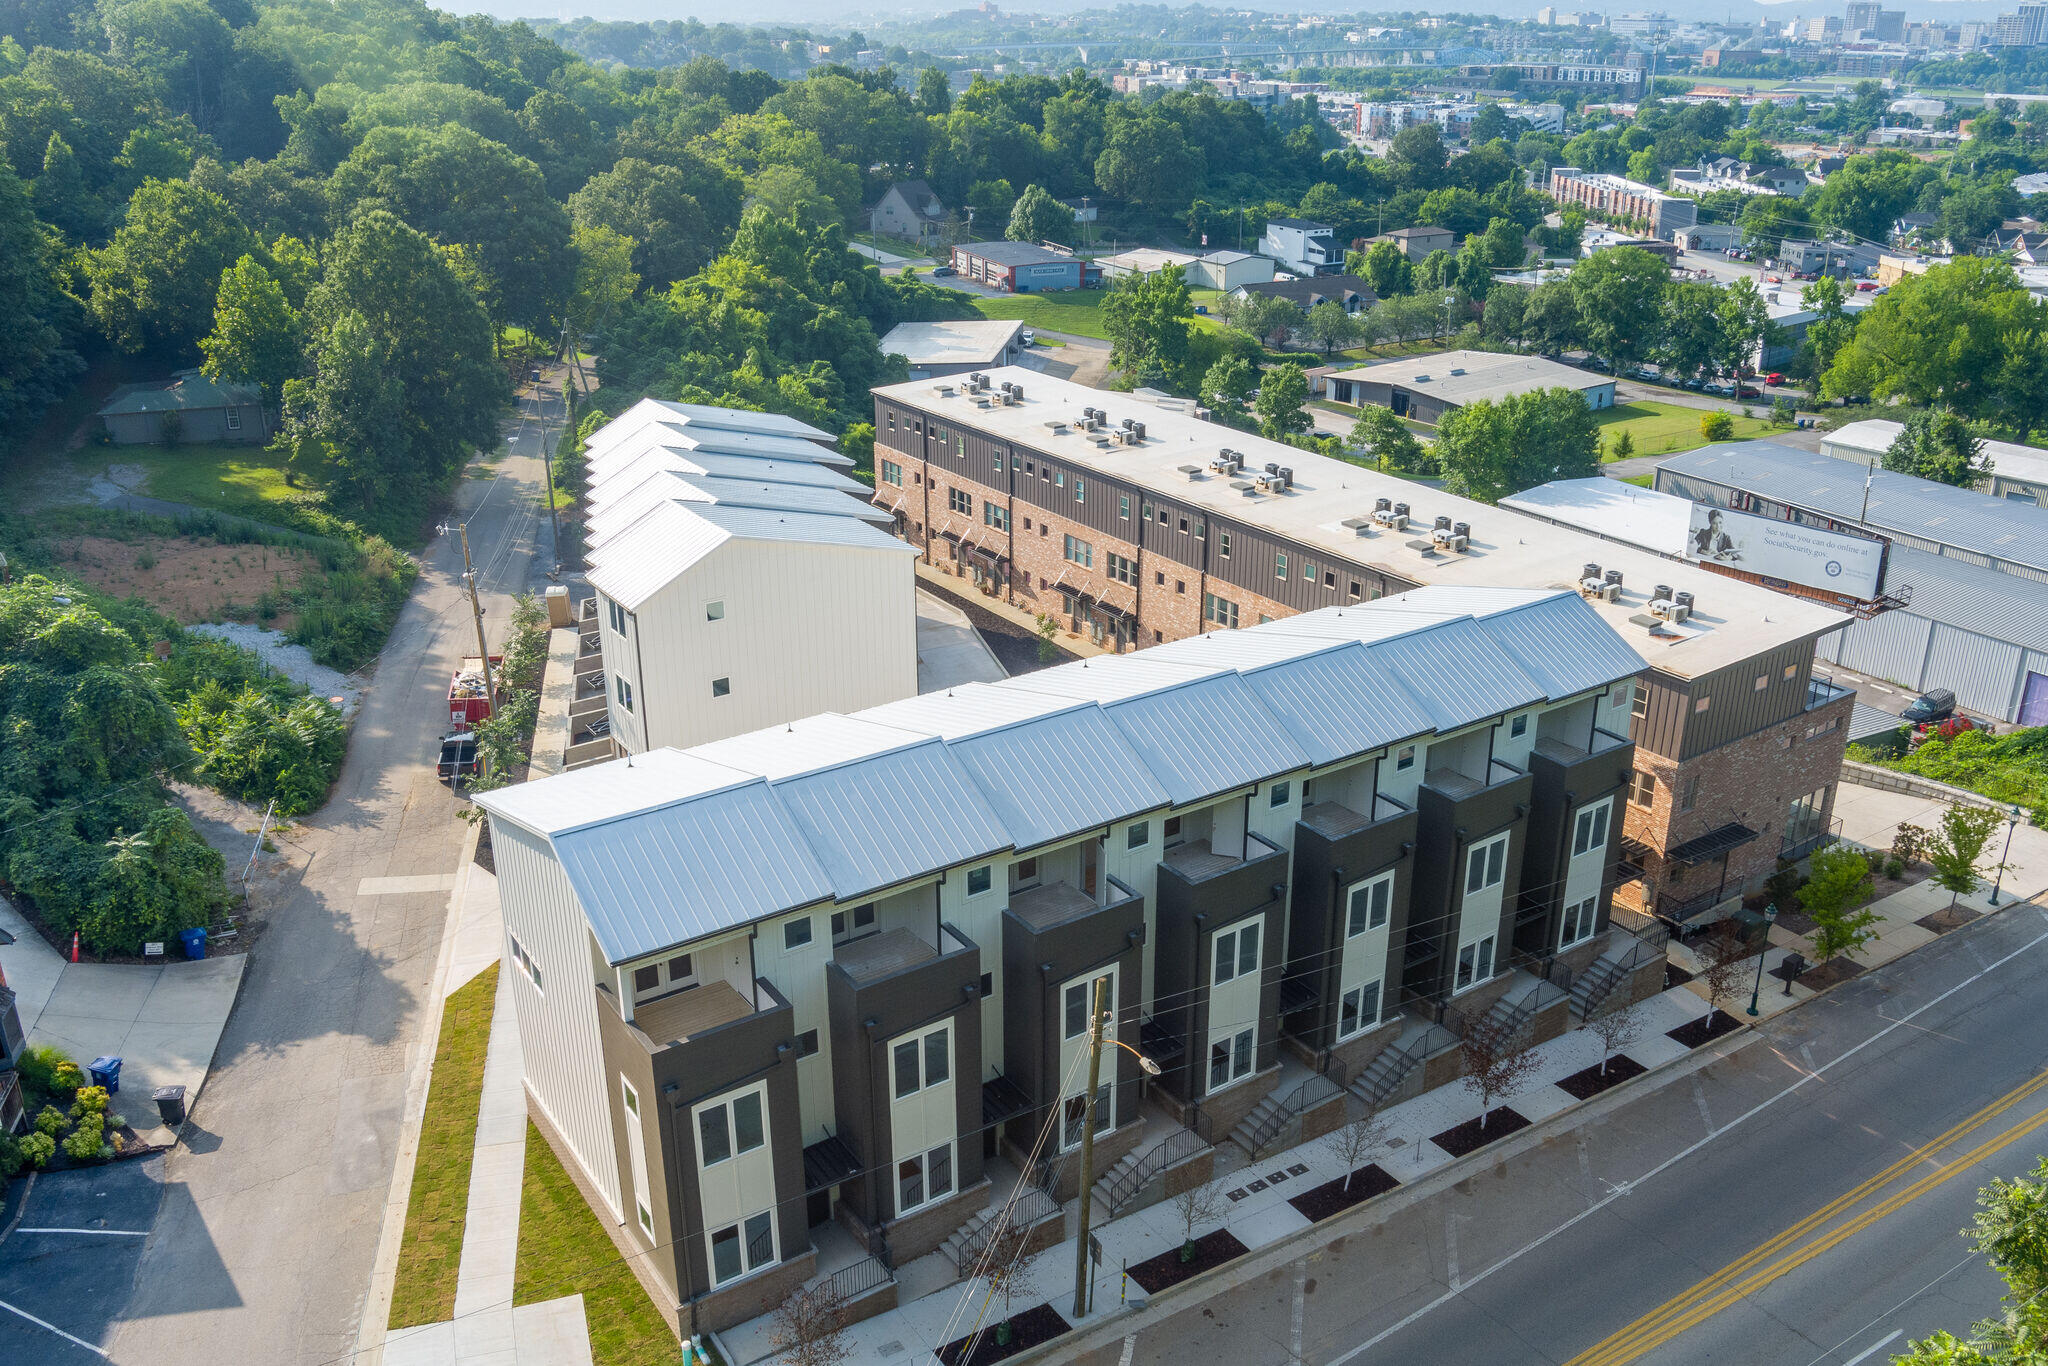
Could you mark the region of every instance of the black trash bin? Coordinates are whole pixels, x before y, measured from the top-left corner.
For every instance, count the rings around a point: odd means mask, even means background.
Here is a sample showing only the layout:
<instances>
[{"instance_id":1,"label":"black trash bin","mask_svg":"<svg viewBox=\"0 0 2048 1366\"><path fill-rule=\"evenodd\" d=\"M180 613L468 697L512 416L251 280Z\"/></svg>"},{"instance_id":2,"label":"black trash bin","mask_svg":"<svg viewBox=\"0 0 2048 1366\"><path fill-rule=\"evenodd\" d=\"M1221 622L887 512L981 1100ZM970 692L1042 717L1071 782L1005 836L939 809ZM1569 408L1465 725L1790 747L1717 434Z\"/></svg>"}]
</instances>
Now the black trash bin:
<instances>
[{"instance_id":1,"label":"black trash bin","mask_svg":"<svg viewBox=\"0 0 2048 1366\"><path fill-rule=\"evenodd\" d=\"M186 1088L181 1085L170 1085L154 1089L153 1095L162 1123L167 1127L175 1129L181 1126L186 1116L185 1098Z\"/></svg>"}]
</instances>

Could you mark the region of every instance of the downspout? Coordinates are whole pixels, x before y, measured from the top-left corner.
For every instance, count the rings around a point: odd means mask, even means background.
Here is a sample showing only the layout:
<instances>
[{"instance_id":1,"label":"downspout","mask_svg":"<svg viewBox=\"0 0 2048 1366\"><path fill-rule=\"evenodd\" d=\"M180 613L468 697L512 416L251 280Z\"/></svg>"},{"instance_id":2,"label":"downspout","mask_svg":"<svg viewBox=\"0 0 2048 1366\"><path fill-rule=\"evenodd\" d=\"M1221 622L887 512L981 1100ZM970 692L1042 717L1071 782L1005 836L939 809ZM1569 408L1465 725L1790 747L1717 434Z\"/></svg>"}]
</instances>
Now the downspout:
<instances>
[{"instance_id":1,"label":"downspout","mask_svg":"<svg viewBox=\"0 0 2048 1366\"><path fill-rule=\"evenodd\" d=\"M699 1333L697 1298L694 1289L694 1270L691 1258L689 1226L692 1218L687 1200L678 1201L684 1227L677 1240L681 1254L678 1258L684 1282L684 1303L689 1308L690 1334L694 1339ZM680 1140L676 1134L674 1112L679 1087L672 1082L664 1087L663 1094L668 1103L663 1108L664 1151L680 1157Z\"/></svg>"},{"instance_id":2,"label":"downspout","mask_svg":"<svg viewBox=\"0 0 2048 1366\"><path fill-rule=\"evenodd\" d=\"M1188 1055L1184 1065L1188 1072L1187 1089L1192 1097L1196 1081L1206 1076L1201 1070L1203 1054L1196 1052L1200 1046L1194 1025L1198 1014L1204 1023L1202 1033L1206 1036L1209 1000L1207 989L1196 995L1191 989L1185 1049ZM1209 918L1206 913L1197 913L1191 918L1194 932L1191 938L1191 968L1189 980L1191 988L1198 984L1206 988L1211 985L1202 981L1200 975L1203 941L1203 928ZM1193 1101L1197 1114L1201 1113L1202 1101ZM1204 1085L1202 1098L1206 1100L1206 1089Z\"/></svg>"}]
</instances>

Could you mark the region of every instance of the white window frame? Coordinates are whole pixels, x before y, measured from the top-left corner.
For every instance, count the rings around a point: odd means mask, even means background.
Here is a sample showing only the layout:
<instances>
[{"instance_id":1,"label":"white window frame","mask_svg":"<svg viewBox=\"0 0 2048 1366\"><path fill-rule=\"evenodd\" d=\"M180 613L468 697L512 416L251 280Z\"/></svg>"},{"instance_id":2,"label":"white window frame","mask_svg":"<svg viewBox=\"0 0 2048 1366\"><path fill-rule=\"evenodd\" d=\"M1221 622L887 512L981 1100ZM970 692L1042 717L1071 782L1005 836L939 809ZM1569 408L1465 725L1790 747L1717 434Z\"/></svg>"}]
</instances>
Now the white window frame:
<instances>
[{"instance_id":1,"label":"white window frame","mask_svg":"<svg viewBox=\"0 0 2048 1366\"><path fill-rule=\"evenodd\" d=\"M1086 1093L1066 1097L1062 1102L1059 1139L1060 1151L1073 1151L1081 1147L1086 1120ZM1095 1134L1098 1139L1115 1128L1115 1083L1113 1079L1099 1083L1096 1098L1096 1117Z\"/></svg>"},{"instance_id":2,"label":"white window frame","mask_svg":"<svg viewBox=\"0 0 2048 1366\"><path fill-rule=\"evenodd\" d=\"M1512 832L1505 832L1473 844L1468 850L1463 893L1467 898L1489 890L1504 883L1507 846ZM1475 871L1479 876L1479 882L1474 881Z\"/></svg>"},{"instance_id":3,"label":"white window frame","mask_svg":"<svg viewBox=\"0 0 2048 1366\"><path fill-rule=\"evenodd\" d=\"M958 1184L957 1140L949 1139L944 1143L919 1154L898 1160L894 1170L895 1184L890 1197L899 1218L957 1194ZM906 1168L917 1168L920 1197L915 1203L905 1204L903 1200L903 1181ZM932 1158L944 1154L947 1160L947 1185L945 1191L935 1191L931 1180Z\"/></svg>"},{"instance_id":4,"label":"white window frame","mask_svg":"<svg viewBox=\"0 0 2048 1366\"><path fill-rule=\"evenodd\" d=\"M798 950L811 946L815 941L814 927L810 915L795 917L783 923L784 948L785 952ZM801 938L794 937L801 926Z\"/></svg>"},{"instance_id":5,"label":"white window frame","mask_svg":"<svg viewBox=\"0 0 2048 1366\"><path fill-rule=\"evenodd\" d=\"M709 1231L706 1240L707 1267L715 1286L726 1286L779 1263L779 1234L771 1208L747 1215L737 1222ZM718 1274L716 1250L719 1238L729 1232L735 1234L741 1265L730 1274L722 1277ZM749 1255L750 1242L746 1226L765 1219L768 1236L768 1256L755 1262Z\"/></svg>"},{"instance_id":6,"label":"white window frame","mask_svg":"<svg viewBox=\"0 0 2048 1366\"><path fill-rule=\"evenodd\" d=\"M619 1078L623 1106L625 1110L630 1171L634 1186L636 1225L642 1234L651 1241L656 1238L647 1188L649 1179L645 1145L644 1129L637 1091L622 1074Z\"/></svg>"},{"instance_id":7,"label":"white window frame","mask_svg":"<svg viewBox=\"0 0 2048 1366\"><path fill-rule=\"evenodd\" d=\"M615 696L621 707L628 713L632 713L634 709L631 683L622 675L614 675L615 691Z\"/></svg>"},{"instance_id":8,"label":"white window frame","mask_svg":"<svg viewBox=\"0 0 2048 1366\"><path fill-rule=\"evenodd\" d=\"M1287 805L1290 799L1292 790L1290 781L1275 781L1271 786L1269 796L1269 808L1277 808Z\"/></svg>"},{"instance_id":9,"label":"white window frame","mask_svg":"<svg viewBox=\"0 0 2048 1366\"><path fill-rule=\"evenodd\" d=\"M1137 850L1145 847L1150 843L1149 821L1135 822L1126 829L1126 850Z\"/></svg>"},{"instance_id":10,"label":"white window frame","mask_svg":"<svg viewBox=\"0 0 2048 1366\"><path fill-rule=\"evenodd\" d=\"M955 1071L951 1040L952 1023L948 1021L897 1039L891 1044L889 1060L889 1083L892 1102L904 1101L933 1087L951 1082ZM899 1090L897 1055L905 1048L915 1048L918 1085L908 1090ZM945 1060L945 1074L934 1078L932 1074L930 1041L936 1037L942 1039L940 1054Z\"/></svg>"},{"instance_id":11,"label":"white window frame","mask_svg":"<svg viewBox=\"0 0 2048 1366\"><path fill-rule=\"evenodd\" d=\"M1251 1075L1256 1068L1256 1026L1248 1026L1220 1042L1212 1042L1205 1093L1213 1095ZM1215 1050L1219 1047L1227 1048L1228 1052L1223 1060L1227 1075L1220 1082L1217 1077Z\"/></svg>"},{"instance_id":12,"label":"white window frame","mask_svg":"<svg viewBox=\"0 0 2048 1366\"><path fill-rule=\"evenodd\" d=\"M607 605L609 622L615 634L623 636L627 634L627 615L624 608L617 601L607 599Z\"/></svg>"},{"instance_id":13,"label":"white window frame","mask_svg":"<svg viewBox=\"0 0 2048 1366\"><path fill-rule=\"evenodd\" d=\"M1396 772L1405 772L1415 767L1417 760L1417 746L1413 744L1401 746L1396 752L1395 768Z\"/></svg>"},{"instance_id":14,"label":"white window frame","mask_svg":"<svg viewBox=\"0 0 2048 1366\"><path fill-rule=\"evenodd\" d=\"M992 865L982 865L968 870L966 876L966 895L971 898L988 894L993 888ZM975 884L977 878L981 879L981 887L977 890Z\"/></svg>"},{"instance_id":15,"label":"white window frame","mask_svg":"<svg viewBox=\"0 0 2048 1366\"><path fill-rule=\"evenodd\" d=\"M1377 978L1344 992L1341 999L1336 1038L1340 1042L1358 1036L1377 1026L1384 1005L1381 980ZM1347 1007L1356 1010L1351 1027L1347 1029L1344 1023L1344 1011ZM1365 1009L1365 994L1371 992L1372 1009L1369 1018Z\"/></svg>"},{"instance_id":16,"label":"white window frame","mask_svg":"<svg viewBox=\"0 0 2048 1366\"><path fill-rule=\"evenodd\" d=\"M1496 934L1489 934L1460 948L1458 956L1453 988L1454 994L1484 983L1491 978L1497 965L1494 960Z\"/></svg>"},{"instance_id":17,"label":"white window frame","mask_svg":"<svg viewBox=\"0 0 2048 1366\"><path fill-rule=\"evenodd\" d=\"M725 620L725 602L721 599L707 601L705 605L705 619L707 623Z\"/></svg>"},{"instance_id":18,"label":"white window frame","mask_svg":"<svg viewBox=\"0 0 2048 1366\"><path fill-rule=\"evenodd\" d=\"M537 991L544 995L544 987L542 973L516 934L508 930L509 949L508 954Z\"/></svg>"},{"instance_id":19,"label":"white window frame","mask_svg":"<svg viewBox=\"0 0 2048 1366\"><path fill-rule=\"evenodd\" d=\"M693 1136L699 1170L707 1171L733 1161L766 1145L768 1140L768 1101L765 1085L758 1084L729 1094L715 1101L703 1103L695 1108ZM755 1142L742 1148L737 1122L739 1101L752 1098L759 1113L760 1138ZM726 1151L723 1156L707 1161L704 1121L714 1113L723 1115Z\"/></svg>"},{"instance_id":20,"label":"white window frame","mask_svg":"<svg viewBox=\"0 0 2048 1366\"><path fill-rule=\"evenodd\" d=\"M1263 919L1256 919L1218 931L1212 938L1212 968L1211 987L1220 986L1243 976L1256 974L1261 968ZM1252 959L1249 966L1245 966L1244 955L1248 943ZM1225 964L1226 946L1229 962Z\"/></svg>"},{"instance_id":21,"label":"white window frame","mask_svg":"<svg viewBox=\"0 0 2048 1366\"><path fill-rule=\"evenodd\" d=\"M225 426L227 431L240 431L242 423L239 406L230 406L225 409Z\"/></svg>"},{"instance_id":22,"label":"white window frame","mask_svg":"<svg viewBox=\"0 0 2048 1366\"><path fill-rule=\"evenodd\" d=\"M1345 924L1345 939L1354 938L1385 927L1390 919L1392 890L1395 877L1394 871L1390 870L1376 876L1354 883L1347 889L1344 906ZM1359 913L1359 897L1376 892L1380 895L1369 895L1367 907L1362 918Z\"/></svg>"},{"instance_id":23,"label":"white window frame","mask_svg":"<svg viewBox=\"0 0 2048 1366\"><path fill-rule=\"evenodd\" d=\"M1559 950L1568 949L1591 939L1596 927L1599 898L1598 893L1564 907L1561 919Z\"/></svg>"},{"instance_id":24,"label":"white window frame","mask_svg":"<svg viewBox=\"0 0 2048 1366\"><path fill-rule=\"evenodd\" d=\"M1604 798L1599 801L1582 807L1575 815L1571 857L1575 858L1607 845L1611 828L1612 798Z\"/></svg>"}]
</instances>

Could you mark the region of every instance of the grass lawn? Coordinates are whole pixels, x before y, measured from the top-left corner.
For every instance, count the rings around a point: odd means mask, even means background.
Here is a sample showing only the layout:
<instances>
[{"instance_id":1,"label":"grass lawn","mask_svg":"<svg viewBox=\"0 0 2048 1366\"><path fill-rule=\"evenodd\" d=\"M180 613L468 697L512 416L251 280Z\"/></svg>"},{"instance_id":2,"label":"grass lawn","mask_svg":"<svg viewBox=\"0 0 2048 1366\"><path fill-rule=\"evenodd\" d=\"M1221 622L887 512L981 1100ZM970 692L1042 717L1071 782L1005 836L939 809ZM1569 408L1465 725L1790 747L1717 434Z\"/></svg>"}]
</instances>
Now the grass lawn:
<instances>
[{"instance_id":1,"label":"grass lawn","mask_svg":"<svg viewBox=\"0 0 2048 1366\"><path fill-rule=\"evenodd\" d=\"M982 317L993 319L1018 319L1034 329L1045 329L1107 340L1099 312L1107 290L1067 290L1042 294L1001 295L989 297L975 296L972 302Z\"/></svg>"},{"instance_id":2,"label":"grass lawn","mask_svg":"<svg viewBox=\"0 0 2048 1366\"><path fill-rule=\"evenodd\" d=\"M499 972L495 963L449 997L444 1010L408 1204L389 1324L393 1328L445 1321L453 1316L485 1062Z\"/></svg>"},{"instance_id":3,"label":"grass lawn","mask_svg":"<svg viewBox=\"0 0 2048 1366\"><path fill-rule=\"evenodd\" d=\"M1637 487L1648 488L1652 487L1654 480L1654 475L1644 475L1628 477L1620 481Z\"/></svg>"},{"instance_id":4,"label":"grass lawn","mask_svg":"<svg viewBox=\"0 0 2048 1366\"><path fill-rule=\"evenodd\" d=\"M144 477L133 491L155 498L262 518L268 504L306 499L310 491L285 484L283 457L259 446L231 444L195 444L169 448L153 445L112 447L88 446L73 456L82 469L93 474L113 465L140 467Z\"/></svg>"},{"instance_id":5,"label":"grass lawn","mask_svg":"<svg viewBox=\"0 0 2048 1366\"><path fill-rule=\"evenodd\" d=\"M652 1366L675 1362L679 1355L676 1339L544 1137L530 1122L528 1130L513 1304L538 1303L579 1292L583 1297L594 1366Z\"/></svg>"},{"instance_id":6,"label":"grass lawn","mask_svg":"<svg viewBox=\"0 0 2048 1366\"><path fill-rule=\"evenodd\" d=\"M1699 426L1704 410L1648 401L1638 401L1617 405L1600 413L1599 420L1603 440L1611 445L1619 431L1626 430L1632 439L1636 456L1660 455L1685 451L1707 444ZM1768 420L1731 414L1734 424L1732 440L1752 439L1771 431Z\"/></svg>"}]
</instances>

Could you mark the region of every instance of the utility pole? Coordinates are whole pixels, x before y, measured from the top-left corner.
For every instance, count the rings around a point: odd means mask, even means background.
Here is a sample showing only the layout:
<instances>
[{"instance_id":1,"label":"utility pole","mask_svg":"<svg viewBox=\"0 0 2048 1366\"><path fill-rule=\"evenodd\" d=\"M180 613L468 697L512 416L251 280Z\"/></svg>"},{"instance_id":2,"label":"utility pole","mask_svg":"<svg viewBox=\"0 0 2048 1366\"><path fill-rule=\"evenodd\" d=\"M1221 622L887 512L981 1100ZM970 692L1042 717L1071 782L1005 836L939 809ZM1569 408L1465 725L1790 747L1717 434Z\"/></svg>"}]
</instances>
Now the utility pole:
<instances>
[{"instance_id":1,"label":"utility pole","mask_svg":"<svg viewBox=\"0 0 2048 1366\"><path fill-rule=\"evenodd\" d=\"M1104 975L1095 980L1090 1035L1090 1055L1080 1162L1076 1248L1074 1316L1077 1321L1087 1313L1091 1279L1089 1273L1089 1225L1093 1175L1093 1139L1096 1123L1096 1104L1104 1032L1107 1010L1108 976Z\"/></svg>"},{"instance_id":2,"label":"utility pole","mask_svg":"<svg viewBox=\"0 0 2048 1366\"><path fill-rule=\"evenodd\" d=\"M497 711L496 691L476 584L476 577L472 567L465 523L451 529L459 530L465 566L463 578L469 597L486 688L487 701L493 714ZM439 529L444 533L452 528L445 525Z\"/></svg>"}]
</instances>

